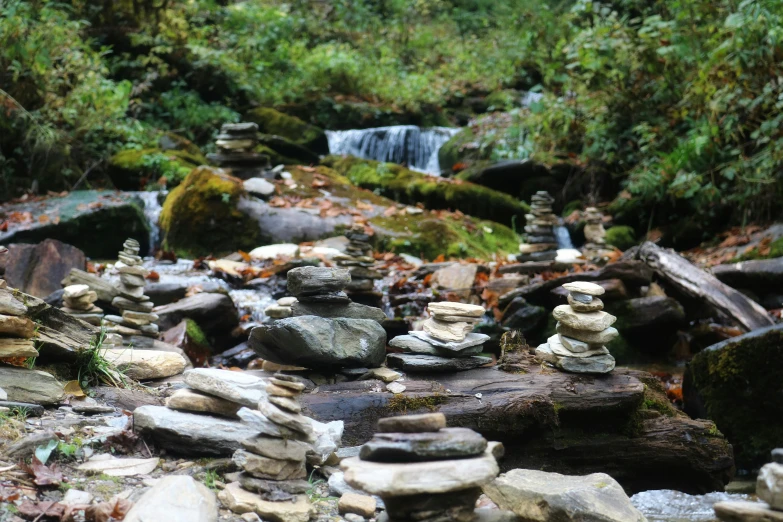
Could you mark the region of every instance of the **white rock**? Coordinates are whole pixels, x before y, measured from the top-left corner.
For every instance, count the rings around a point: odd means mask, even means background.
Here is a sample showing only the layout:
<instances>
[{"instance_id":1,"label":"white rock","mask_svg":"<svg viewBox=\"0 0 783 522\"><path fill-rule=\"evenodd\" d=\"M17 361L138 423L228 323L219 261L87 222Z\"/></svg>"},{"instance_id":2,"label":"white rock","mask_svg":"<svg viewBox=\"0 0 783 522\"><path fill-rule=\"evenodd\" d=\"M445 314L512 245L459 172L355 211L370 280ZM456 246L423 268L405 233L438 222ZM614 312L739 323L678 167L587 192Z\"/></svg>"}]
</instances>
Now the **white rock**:
<instances>
[{"instance_id":1,"label":"white rock","mask_svg":"<svg viewBox=\"0 0 783 522\"><path fill-rule=\"evenodd\" d=\"M91 493L84 491L76 489L69 489L65 494L63 498L60 502L67 505L86 505L91 503L94 497Z\"/></svg>"},{"instance_id":2,"label":"white rock","mask_svg":"<svg viewBox=\"0 0 783 522\"><path fill-rule=\"evenodd\" d=\"M559 335L559 339L564 348L574 353L581 353L586 352L591 350L591 345L585 342L560 334Z\"/></svg>"},{"instance_id":3,"label":"white rock","mask_svg":"<svg viewBox=\"0 0 783 522\"><path fill-rule=\"evenodd\" d=\"M425 332L419 331L410 331L409 334L410 335L437 347L442 348L456 352L460 352L468 348L480 345L486 342L490 338L487 334L473 333L468 333L461 342L446 342L436 339Z\"/></svg>"},{"instance_id":4,"label":"white rock","mask_svg":"<svg viewBox=\"0 0 783 522\"><path fill-rule=\"evenodd\" d=\"M274 259L279 256L296 257L299 252L299 245L295 244L276 244L274 245L267 245L253 249L249 254L252 259L257 260L263 260Z\"/></svg>"},{"instance_id":5,"label":"white rock","mask_svg":"<svg viewBox=\"0 0 783 522\"><path fill-rule=\"evenodd\" d=\"M219 494L219 498L224 505L234 512L240 514L254 512L259 515L265 520L276 522L308 522L314 510L306 495L298 495L296 502L285 501L281 502L265 501L257 494L244 490L238 482L231 482Z\"/></svg>"},{"instance_id":6,"label":"white rock","mask_svg":"<svg viewBox=\"0 0 783 522\"><path fill-rule=\"evenodd\" d=\"M464 315L470 317L482 317L486 310L481 306L462 303L443 301L443 302L428 303L428 311L434 315Z\"/></svg>"},{"instance_id":7,"label":"white rock","mask_svg":"<svg viewBox=\"0 0 783 522\"><path fill-rule=\"evenodd\" d=\"M146 475L150 473L158 466L159 458L142 459L130 458L117 458L106 454L104 455L98 455L77 467L78 470L93 473L102 473L111 476L125 476Z\"/></svg>"},{"instance_id":8,"label":"white rock","mask_svg":"<svg viewBox=\"0 0 783 522\"><path fill-rule=\"evenodd\" d=\"M218 522L218 506L215 494L204 485L187 475L171 475L163 478L139 498L122 521L127 522Z\"/></svg>"},{"instance_id":9,"label":"white rock","mask_svg":"<svg viewBox=\"0 0 783 522\"><path fill-rule=\"evenodd\" d=\"M400 383L396 382L393 382L386 385L386 389L390 392L396 394L402 393L406 390L406 386Z\"/></svg>"},{"instance_id":10,"label":"white rock","mask_svg":"<svg viewBox=\"0 0 783 522\"><path fill-rule=\"evenodd\" d=\"M595 332L600 332L608 328L616 321L616 317L603 311L584 313L577 312L568 305L559 305L554 309L553 314L554 318L564 325L577 330L585 330Z\"/></svg>"},{"instance_id":11,"label":"white rock","mask_svg":"<svg viewBox=\"0 0 783 522\"><path fill-rule=\"evenodd\" d=\"M186 384L199 391L250 407L255 408L259 401L267 397L266 390L268 383L263 379L241 372L208 368L198 368L189 370L184 373L184 380Z\"/></svg>"},{"instance_id":12,"label":"white rock","mask_svg":"<svg viewBox=\"0 0 783 522\"><path fill-rule=\"evenodd\" d=\"M178 353L158 350L145 350L129 348L109 348L101 351L101 355L109 362L115 365L120 371L124 372L127 376L137 380L164 378L180 374L184 371L188 363L183 356Z\"/></svg>"},{"instance_id":13,"label":"white rock","mask_svg":"<svg viewBox=\"0 0 783 522\"><path fill-rule=\"evenodd\" d=\"M599 285L594 283L581 281L566 283L561 286L567 290L594 296L599 296L605 294L605 289Z\"/></svg>"},{"instance_id":14,"label":"white rock","mask_svg":"<svg viewBox=\"0 0 783 522\"><path fill-rule=\"evenodd\" d=\"M90 287L88 285L80 284L71 285L64 287L63 292L63 298L77 298L86 295L90 291Z\"/></svg>"},{"instance_id":15,"label":"white rock","mask_svg":"<svg viewBox=\"0 0 783 522\"><path fill-rule=\"evenodd\" d=\"M314 466L321 465L329 458L332 453L336 452L341 445L341 441L344 430L344 421L332 421L328 423L324 423L308 418L312 425L315 440L312 444L312 451L308 453L307 460L309 465Z\"/></svg>"},{"instance_id":16,"label":"white rock","mask_svg":"<svg viewBox=\"0 0 783 522\"><path fill-rule=\"evenodd\" d=\"M277 304L281 306L285 306L290 307L294 305L294 304L298 302L298 298L291 296L287 296L281 298L277 300Z\"/></svg>"},{"instance_id":17,"label":"white rock","mask_svg":"<svg viewBox=\"0 0 783 522\"><path fill-rule=\"evenodd\" d=\"M275 193L275 185L263 178L251 178L243 181L243 187L247 193L264 197L270 196Z\"/></svg>"},{"instance_id":18,"label":"white rock","mask_svg":"<svg viewBox=\"0 0 783 522\"><path fill-rule=\"evenodd\" d=\"M759 498L769 504L772 509L783 511L783 464L775 463L768 463L762 467L757 478L757 488L756 492Z\"/></svg>"},{"instance_id":19,"label":"white rock","mask_svg":"<svg viewBox=\"0 0 783 522\"><path fill-rule=\"evenodd\" d=\"M460 342L464 340L467 334L472 332L474 324L467 322L450 322L440 321L434 318L428 318L422 325L424 331L431 336L439 340L447 342Z\"/></svg>"},{"instance_id":20,"label":"white rock","mask_svg":"<svg viewBox=\"0 0 783 522\"><path fill-rule=\"evenodd\" d=\"M580 251L575 249L557 249L557 252L555 260L556 263L575 264L584 263L585 259Z\"/></svg>"},{"instance_id":21,"label":"white rock","mask_svg":"<svg viewBox=\"0 0 783 522\"><path fill-rule=\"evenodd\" d=\"M6 401L8 398L8 396L6 392L1 387L0 390L0 401Z\"/></svg>"},{"instance_id":22,"label":"white rock","mask_svg":"<svg viewBox=\"0 0 783 522\"><path fill-rule=\"evenodd\" d=\"M561 341L559 334L556 334L547 339L547 343L554 354L559 356L568 357L584 358L599 355L604 355L609 353L609 350L604 347L580 352L574 352L566 348Z\"/></svg>"}]
</instances>

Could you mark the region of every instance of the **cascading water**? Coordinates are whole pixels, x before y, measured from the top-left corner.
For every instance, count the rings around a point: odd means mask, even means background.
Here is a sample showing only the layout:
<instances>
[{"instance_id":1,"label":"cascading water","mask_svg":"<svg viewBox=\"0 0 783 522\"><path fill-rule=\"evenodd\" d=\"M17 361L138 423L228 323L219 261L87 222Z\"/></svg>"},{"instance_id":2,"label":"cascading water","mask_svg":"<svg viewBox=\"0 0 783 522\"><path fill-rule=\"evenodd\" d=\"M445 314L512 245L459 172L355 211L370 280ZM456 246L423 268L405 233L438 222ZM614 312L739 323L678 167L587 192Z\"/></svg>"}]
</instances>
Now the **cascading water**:
<instances>
[{"instance_id":1,"label":"cascading water","mask_svg":"<svg viewBox=\"0 0 783 522\"><path fill-rule=\"evenodd\" d=\"M161 199L161 192L153 191L132 192L143 202L144 208L144 214L150 227L150 253L156 249L159 245L160 237L159 219L162 208L160 201ZM164 192L163 197L166 197Z\"/></svg>"},{"instance_id":2,"label":"cascading water","mask_svg":"<svg viewBox=\"0 0 783 522\"><path fill-rule=\"evenodd\" d=\"M557 240L558 245L558 249L574 249L573 243L572 243L568 229L565 226L559 225L554 227L554 233Z\"/></svg>"},{"instance_id":3,"label":"cascading water","mask_svg":"<svg viewBox=\"0 0 783 522\"><path fill-rule=\"evenodd\" d=\"M442 145L461 129L456 128L436 127L423 129L419 127L407 125L338 131L326 131L330 154L351 155L365 159L405 164L411 169L434 175L440 175L440 168L438 160L438 152Z\"/></svg>"}]
</instances>

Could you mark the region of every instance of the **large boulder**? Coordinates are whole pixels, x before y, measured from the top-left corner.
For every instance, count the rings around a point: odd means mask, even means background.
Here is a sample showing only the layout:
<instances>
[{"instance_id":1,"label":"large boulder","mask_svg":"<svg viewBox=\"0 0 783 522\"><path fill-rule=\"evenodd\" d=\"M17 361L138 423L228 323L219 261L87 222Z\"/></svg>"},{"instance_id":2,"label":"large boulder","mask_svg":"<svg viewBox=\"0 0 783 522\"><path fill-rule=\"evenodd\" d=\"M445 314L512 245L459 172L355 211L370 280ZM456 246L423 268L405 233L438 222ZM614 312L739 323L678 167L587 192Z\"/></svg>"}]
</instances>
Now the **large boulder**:
<instances>
[{"instance_id":1,"label":"large boulder","mask_svg":"<svg viewBox=\"0 0 783 522\"><path fill-rule=\"evenodd\" d=\"M305 147L317 154L328 155L329 147L324 129L311 125L296 117L285 114L275 109L267 107L260 107L251 110L246 114L244 120L254 122L259 125L259 131L264 134L278 136Z\"/></svg>"},{"instance_id":2,"label":"large boulder","mask_svg":"<svg viewBox=\"0 0 783 522\"><path fill-rule=\"evenodd\" d=\"M527 522L646 522L646 518L635 508L621 486L609 475L602 473L596 473L585 476L570 476L536 470L514 469L497 477L494 481L483 487L485 494L502 509L510 510Z\"/></svg>"},{"instance_id":3,"label":"large boulder","mask_svg":"<svg viewBox=\"0 0 783 522\"><path fill-rule=\"evenodd\" d=\"M710 418L733 445L737 466L742 469L751 469L767 462L770 451L783 441L783 380L779 369L783 367L783 323L769 327L762 328L708 347L695 355L686 369L683 386L686 413L695 418Z\"/></svg>"},{"instance_id":4,"label":"large boulder","mask_svg":"<svg viewBox=\"0 0 783 522\"><path fill-rule=\"evenodd\" d=\"M766 294L772 291L779 290L783 284L783 257L769 259L745 261L733 264L719 265L712 268L711 272L722 282L736 289L743 289L750 290L759 294Z\"/></svg>"},{"instance_id":5,"label":"large boulder","mask_svg":"<svg viewBox=\"0 0 783 522\"><path fill-rule=\"evenodd\" d=\"M101 259L115 258L125 238L132 237L139 241L142 254L149 250L150 227L143 210L144 203L136 196L108 191L85 190L71 192L66 195L47 198L39 201L15 203L2 207L5 215L14 217L6 221L8 228L0 233L0 244L5 245L13 243L37 243L49 239L55 239L79 248L89 257Z\"/></svg>"},{"instance_id":6,"label":"large boulder","mask_svg":"<svg viewBox=\"0 0 783 522\"><path fill-rule=\"evenodd\" d=\"M159 520L163 513L167 522L216 522L218 518L218 507L216 495L205 485L186 475L170 475L162 478L140 497L123 519L126 522L146 522L152 520Z\"/></svg>"},{"instance_id":7,"label":"large boulder","mask_svg":"<svg viewBox=\"0 0 783 522\"><path fill-rule=\"evenodd\" d=\"M237 205L244 192L242 181L229 175L225 171L208 167L200 167L195 169L185 178L183 182L170 192L163 205L160 217L160 223L164 247L175 251L184 257L196 257L212 253L216 255L228 253L241 249L248 251L258 245L259 230L257 224L246 214L237 209Z\"/></svg>"},{"instance_id":8,"label":"large boulder","mask_svg":"<svg viewBox=\"0 0 783 522\"><path fill-rule=\"evenodd\" d=\"M42 371L13 367L0 367L0 381L9 401L47 405L58 403L64 396L64 385L50 374Z\"/></svg>"},{"instance_id":9,"label":"large boulder","mask_svg":"<svg viewBox=\"0 0 783 522\"><path fill-rule=\"evenodd\" d=\"M84 269L86 262L85 255L80 249L53 239L47 239L37 245L27 244L16 244L10 245L6 265L5 278L10 286L37 297L43 298L61 288L61 281L70 273L71 269Z\"/></svg>"},{"instance_id":10,"label":"large boulder","mask_svg":"<svg viewBox=\"0 0 783 522\"><path fill-rule=\"evenodd\" d=\"M342 318L330 319L313 316L299 316L276 321L275 324L256 327L251 331L249 344L262 358L276 363L308 367L314 369L352 367L378 367L385 359L386 333L379 323L371 319L356 319Z\"/></svg>"}]
</instances>

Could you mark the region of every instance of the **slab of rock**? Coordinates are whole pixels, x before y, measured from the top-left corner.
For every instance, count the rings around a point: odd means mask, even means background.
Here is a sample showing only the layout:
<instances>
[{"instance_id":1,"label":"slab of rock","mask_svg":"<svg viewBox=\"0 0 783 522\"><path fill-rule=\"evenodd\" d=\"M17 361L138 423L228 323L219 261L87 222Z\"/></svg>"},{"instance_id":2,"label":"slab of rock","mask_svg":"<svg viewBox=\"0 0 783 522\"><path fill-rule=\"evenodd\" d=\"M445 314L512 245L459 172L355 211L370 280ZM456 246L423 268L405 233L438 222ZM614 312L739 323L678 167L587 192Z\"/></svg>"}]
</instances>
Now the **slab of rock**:
<instances>
[{"instance_id":1,"label":"slab of rock","mask_svg":"<svg viewBox=\"0 0 783 522\"><path fill-rule=\"evenodd\" d=\"M447 427L446 416L442 413L428 413L430 414L407 415L396 417L381 418L378 422L377 428L380 433L409 433L436 432Z\"/></svg>"},{"instance_id":2,"label":"slab of rock","mask_svg":"<svg viewBox=\"0 0 783 522\"><path fill-rule=\"evenodd\" d=\"M0 315L0 335L6 335L14 337L27 338L31 338L34 336L35 328L33 321L26 317L4 315Z\"/></svg>"},{"instance_id":3,"label":"slab of rock","mask_svg":"<svg viewBox=\"0 0 783 522\"><path fill-rule=\"evenodd\" d=\"M372 368L364 375L359 379L378 379L386 383L390 383L399 379L403 376L399 373L386 367L381 367L379 368Z\"/></svg>"},{"instance_id":4,"label":"slab of rock","mask_svg":"<svg viewBox=\"0 0 783 522\"><path fill-rule=\"evenodd\" d=\"M451 352L457 352L462 353L468 348L482 345L491 338L487 335L478 333L468 333L461 342L449 342L434 338L426 332L418 331L412 331L408 334L437 347L442 348Z\"/></svg>"},{"instance_id":5,"label":"slab of rock","mask_svg":"<svg viewBox=\"0 0 783 522\"><path fill-rule=\"evenodd\" d=\"M783 511L783 464L773 462L762 467L757 478L757 484L756 493L759 498L771 506L771 508L779 511Z\"/></svg>"},{"instance_id":6,"label":"slab of rock","mask_svg":"<svg viewBox=\"0 0 783 522\"><path fill-rule=\"evenodd\" d=\"M591 347L602 346L600 345L591 345L583 341L565 336L565 335L558 334L559 340L564 347L571 352L576 353L581 353L586 352L592 349Z\"/></svg>"},{"instance_id":7,"label":"slab of rock","mask_svg":"<svg viewBox=\"0 0 783 522\"><path fill-rule=\"evenodd\" d=\"M394 497L406 495L444 493L457 490L483 486L491 481L499 472L495 457L486 453L480 457L461 459L457 462L449 460L409 463L383 463L364 461L357 458L344 459L340 464L345 473L345 480L349 485L375 495Z\"/></svg>"},{"instance_id":8,"label":"slab of rock","mask_svg":"<svg viewBox=\"0 0 783 522\"><path fill-rule=\"evenodd\" d=\"M101 355L129 377L138 380L143 380L163 378L181 374L189 363L182 355L173 352L156 350L138 350L130 348L109 348L102 350Z\"/></svg>"},{"instance_id":9,"label":"slab of rock","mask_svg":"<svg viewBox=\"0 0 783 522\"><path fill-rule=\"evenodd\" d=\"M198 456L229 456L241 447L241 442L258 434L258 429L245 423L222 418L177 411L165 407L148 405L137 408L134 412L134 431L155 441L159 446L178 454Z\"/></svg>"},{"instance_id":10,"label":"slab of rock","mask_svg":"<svg viewBox=\"0 0 783 522\"><path fill-rule=\"evenodd\" d=\"M511 511L525 520L533 522L549 522L555 520L566 522L646 522L646 518L633 506L622 488L613 478L603 473L596 473L585 476L570 476L533 470L515 469L501 475L483 487L484 493L502 509Z\"/></svg>"},{"instance_id":11,"label":"slab of rock","mask_svg":"<svg viewBox=\"0 0 783 522\"><path fill-rule=\"evenodd\" d=\"M456 358L450 358L434 356L410 354L389 354L387 357L387 364L392 367L398 368L408 372L445 372L462 371L476 368L491 363L492 359L488 357L476 356Z\"/></svg>"},{"instance_id":12,"label":"slab of rock","mask_svg":"<svg viewBox=\"0 0 783 522\"><path fill-rule=\"evenodd\" d=\"M295 302L292 306L293 316L314 315L327 318L339 318L337 317L360 319L370 319L379 322L389 319L384 312L379 308L351 302L346 304L336 303Z\"/></svg>"},{"instance_id":13,"label":"slab of rock","mask_svg":"<svg viewBox=\"0 0 783 522\"><path fill-rule=\"evenodd\" d=\"M351 319L343 318L329 319L312 316L302 316L279 320L272 325L255 327L251 332L249 344L261 358L280 364L287 364L315 368L356 367L379 367L385 357L386 333L377 321L366 319Z\"/></svg>"},{"instance_id":14,"label":"slab of rock","mask_svg":"<svg viewBox=\"0 0 783 522\"><path fill-rule=\"evenodd\" d=\"M605 294L605 289L601 286L594 283L582 281L576 281L563 284L562 287L570 292L574 292L592 296L599 296Z\"/></svg>"},{"instance_id":15,"label":"slab of rock","mask_svg":"<svg viewBox=\"0 0 783 522\"><path fill-rule=\"evenodd\" d=\"M280 480L303 479L307 477L304 458L300 461L277 459L259 455L241 449L236 451L232 457L235 464L246 472L255 477L263 479Z\"/></svg>"},{"instance_id":16,"label":"slab of rock","mask_svg":"<svg viewBox=\"0 0 783 522\"><path fill-rule=\"evenodd\" d=\"M578 357L560 356L555 354L548 343L544 343L536 348L535 353L537 357L565 371L575 373L590 373L599 374L608 373L614 369L616 363L614 358L610 355L600 355L589 357Z\"/></svg>"},{"instance_id":17,"label":"slab of rock","mask_svg":"<svg viewBox=\"0 0 783 522\"><path fill-rule=\"evenodd\" d=\"M585 351L575 352L566 348L562 342L559 333L548 338L547 343L554 354L563 357L571 357L582 358L609 354L609 350L605 347L602 347L593 349L589 349Z\"/></svg>"},{"instance_id":18,"label":"slab of rock","mask_svg":"<svg viewBox=\"0 0 783 522\"><path fill-rule=\"evenodd\" d=\"M147 522L163 520L167 522L218 522L218 507L216 495L203 484L186 475L170 475L164 477L138 499L131 509L124 517L124 522Z\"/></svg>"},{"instance_id":19,"label":"slab of rock","mask_svg":"<svg viewBox=\"0 0 783 522\"><path fill-rule=\"evenodd\" d=\"M178 390L166 400L166 406L171 409L185 411L204 413L210 413L224 416L230 418L238 418L236 414L242 405L228 400L202 393L189 388L184 388Z\"/></svg>"},{"instance_id":20,"label":"slab of rock","mask_svg":"<svg viewBox=\"0 0 783 522\"><path fill-rule=\"evenodd\" d=\"M0 389L0 401L5 401L8 399L7 392L1 388Z\"/></svg>"},{"instance_id":21,"label":"slab of rock","mask_svg":"<svg viewBox=\"0 0 783 522\"><path fill-rule=\"evenodd\" d=\"M292 399L292 398L270 395L267 400L272 404L290 413L297 414L301 412L301 407L298 402Z\"/></svg>"},{"instance_id":22,"label":"slab of rock","mask_svg":"<svg viewBox=\"0 0 783 522\"><path fill-rule=\"evenodd\" d=\"M686 314L681 304L673 298L664 296L651 296L625 300L617 303L610 308L610 312L618 317L615 325L623 334L635 332L646 334L653 332L659 335L665 335L667 330L671 332L686 323Z\"/></svg>"},{"instance_id":23,"label":"slab of rock","mask_svg":"<svg viewBox=\"0 0 783 522\"><path fill-rule=\"evenodd\" d=\"M432 337L447 342L462 342L467 334L473 330L474 324L470 322L451 322L441 321L434 318L430 318L423 323L423 330Z\"/></svg>"},{"instance_id":24,"label":"slab of rock","mask_svg":"<svg viewBox=\"0 0 783 522\"><path fill-rule=\"evenodd\" d=\"M408 353L446 357L455 355L453 351L433 345L416 336L408 334L409 335L401 335L394 338L389 342L389 346L400 349L405 353ZM460 356L476 355L484 349L481 343L476 345L466 348L459 352ZM484 335L482 334L468 334L471 335ZM420 332L425 335L424 332Z\"/></svg>"},{"instance_id":25,"label":"slab of rock","mask_svg":"<svg viewBox=\"0 0 783 522\"><path fill-rule=\"evenodd\" d=\"M243 181L243 188L250 194L265 198L275 193L275 185L263 178L251 178Z\"/></svg>"},{"instance_id":26,"label":"slab of rock","mask_svg":"<svg viewBox=\"0 0 783 522\"><path fill-rule=\"evenodd\" d=\"M444 428L436 432L412 433L379 433L361 447L360 456L362 460L381 462L410 462L470 457L482 454L487 449L487 441L479 434L472 430L464 428Z\"/></svg>"},{"instance_id":27,"label":"slab of rock","mask_svg":"<svg viewBox=\"0 0 783 522\"><path fill-rule=\"evenodd\" d=\"M722 521L727 522L783 522L783 511L774 511L765 503L761 502L739 501L727 501L714 504L713 508L717 517Z\"/></svg>"},{"instance_id":28,"label":"slab of rock","mask_svg":"<svg viewBox=\"0 0 783 522\"><path fill-rule=\"evenodd\" d=\"M11 291L7 289L0 289L0 314L11 316L23 316L27 311L27 307L23 303L16 299Z\"/></svg>"},{"instance_id":29,"label":"slab of rock","mask_svg":"<svg viewBox=\"0 0 783 522\"><path fill-rule=\"evenodd\" d=\"M617 337L619 333L615 328L609 327L601 331L596 332L592 331L582 330L575 329L562 323L558 322L556 326L556 332L564 336L569 337L582 341L591 345L597 345L602 346L607 344Z\"/></svg>"},{"instance_id":30,"label":"slab of rock","mask_svg":"<svg viewBox=\"0 0 783 522\"><path fill-rule=\"evenodd\" d=\"M279 425L273 422L257 410L243 407L239 410L237 414L244 424L254 429L256 435L261 434L268 435L274 437L285 438L295 440L303 440L307 442L314 442L315 438L312 432L308 433L304 433L292 430L284 426Z\"/></svg>"},{"instance_id":31,"label":"slab of rock","mask_svg":"<svg viewBox=\"0 0 783 522\"><path fill-rule=\"evenodd\" d=\"M573 294L569 294L567 297L567 301L570 306L577 312L592 312L599 311L603 310L604 306L603 301L598 298L594 298L587 302L583 302L578 300L573 297Z\"/></svg>"},{"instance_id":32,"label":"slab of rock","mask_svg":"<svg viewBox=\"0 0 783 522\"><path fill-rule=\"evenodd\" d=\"M84 269L86 264L85 254L78 248L54 239L46 239L37 245L27 244L16 244L10 245L6 266L5 278L9 286L20 290L36 297L43 298L60 289L62 279L66 277L72 269Z\"/></svg>"},{"instance_id":33,"label":"slab of rock","mask_svg":"<svg viewBox=\"0 0 783 522\"><path fill-rule=\"evenodd\" d=\"M63 384L50 374L42 371L15 367L0 367L0 382L7 395L7 400L16 402L46 405L55 404L62 400L64 396L64 389Z\"/></svg>"},{"instance_id":34,"label":"slab of rock","mask_svg":"<svg viewBox=\"0 0 783 522\"><path fill-rule=\"evenodd\" d=\"M559 305L553 311L554 318L567 327L578 330L584 330L594 332L600 332L610 327L616 320L614 316L605 312L601 311L586 313L578 313L568 305Z\"/></svg>"},{"instance_id":35,"label":"slab of rock","mask_svg":"<svg viewBox=\"0 0 783 522\"><path fill-rule=\"evenodd\" d=\"M431 284L434 288L438 288L444 291L456 293L460 298L465 299L469 296L472 289L478 268L477 264L467 264L453 263L453 264L437 270L432 274Z\"/></svg>"},{"instance_id":36,"label":"slab of rock","mask_svg":"<svg viewBox=\"0 0 783 522\"><path fill-rule=\"evenodd\" d=\"M300 414L296 414L285 411L264 400L258 402L258 410L271 421L280 426L285 427L308 436L312 434L312 427L308 418Z\"/></svg>"},{"instance_id":37,"label":"slab of rock","mask_svg":"<svg viewBox=\"0 0 783 522\"><path fill-rule=\"evenodd\" d=\"M186 384L198 391L249 407L255 408L259 401L267 397L266 391L269 384L265 380L247 373L210 368L196 368L185 372L183 377Z\"/></svg>"},{"instance_id":38,"label":"slab of rock","mask_svg":"<svg viewBox=\"0 0 783 522\"><path fill-rule=\"evenodd\" d=\"M288 500L295 500L296 496L307 493L312 487L308 481L304 480L297 480L277 481L261 479L254 477L247 473L239 473L238 480L243 488L251 492L258 493L265 500L275 501Z\"/></svg>"},{"instance_id":39,"label":"slab of rock","mask_svg":"<svg viewBox=\"0 0 783 522\"><path fill-rule=\"evenodd\" d=\"M233 302L229 296L221 293L209 293L203 292L181 299L176 302L154 308L154 312L160 317L158 324L161 331L167 330L175 326L185 318L195 320L207 336L224 334L232 331L239 323L239 314Z\"/></svg>"},{"instance_id":40,"label":"slab of rock","mask_svg":"<svg viewBox=\"0 0 783 522\"><path fill-rule=\"evenodd\" d=\"M156 458L143 459L133 458L117 458L107 454L94 457L88 461L78 466L77 469L90 473L100 474L101 473L111 476L125 476L146 475L151 473L158 465L160 459Z\"/></svg>"},{"instance_id":41,"label":"slab of rock","mask_svg":"<svg viewBox=\"0 0 783 522\"><path fill-rule=\"evenodd\" d=\"M339 292L346 288L351 281L350 271L344 269L321 267L298 267L288 271L286 276L287 280L287 290L296 297Z\"/></svg>"},{"instance_id":42,"label":"slab of rock","mask_svg":"<svg viewBox=\"0 0 783 522\"><path fill-rule=\"evenodd\" d=\"M428 311L435 315L461 315L479 318L483 316L486 311L482 306L446 301L428 303Z\"/></svg>"},{"instance_id":43,"label":"slab of rock","mask_svg":"<svg viewBox=\"0 0 783 522\"><path fill-rule=\"evenodd\" d=\"M260 435L246 440L242 442L242 446L249 451L255 454L271 458L286 460L300 461L304 461L307 453L313 449L311 445L300 441L288 439Z\"/></svg>"},{"instance_id":44,"label":"slab of rock","mask_svg":"<svg viewBox=\"0 0 783 522\"><path fill-rule=\"evenodd\" d=\"M228 483L219 494L219 498L224 505L234 512L240 514L253 512L261 516L263 520L268 520L274 522L308 522L314 509L305 495L298 496L296 502L277 502L265 501L257 494L244 490L238 482Z\"/></svg>"},{"instance_id":45,"label":"slab of rock","mask_svg":"<svg viewBox=\"0 0 783 522\"><path fill-rule=\"evenodd\" d=\"M39 353L35 348L34 341L31 339L7 338L0 338L0 358L21 357L27 358L30 357L38 357Z\"/></svg>"},{"instance_id":46,"label":"slab of rock","mask_svg":"<svg viewBox=\"0 0 783 522\"><path fill-rule=\"evenodd\" d=\"M371 496L355 494L356 493L345 493L338 502L338 511L341 515L352 514L356 514L366 518L370 518L374 516L377 507L375 499Z\"/></svg>"}]
</instances>

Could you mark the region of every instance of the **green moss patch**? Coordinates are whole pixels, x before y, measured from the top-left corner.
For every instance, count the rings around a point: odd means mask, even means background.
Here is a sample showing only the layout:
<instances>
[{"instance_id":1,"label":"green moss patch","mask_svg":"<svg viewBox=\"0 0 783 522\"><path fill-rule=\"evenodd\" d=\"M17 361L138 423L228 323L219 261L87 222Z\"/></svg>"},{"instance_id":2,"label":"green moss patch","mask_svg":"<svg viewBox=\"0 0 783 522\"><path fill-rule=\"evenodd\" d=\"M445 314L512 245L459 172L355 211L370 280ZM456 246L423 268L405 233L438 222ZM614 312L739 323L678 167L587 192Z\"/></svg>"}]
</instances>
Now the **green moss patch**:
<instances>
[{"instance_id":1,"label":"green moss patch","mask_svg":"<svg viewBox=\"0 0 783 522\"><path fill-rule=\"evenodd\" d=\"M195 154L182 150L165 150L153 148L140 150L132 149L122 151L114 155L109 161L108 174L116 188L123 190L142 190L146 187L157 185L161 179L165 180L165 185L170 188L178 185L194 167L207 164L207 160L201 154Z\"/></svg>"},{"instance_id":2,"label":"green moss patch","mask_svg":"<svg viewBox=\"0 0 783 522\"><path fill-rule=\"evenodd\" d=\"M635 237L635 234L633 228L629 226L614 226L606 230L606 234L605 239L607 244L624 251L630 248L638 243Z\"/></svg>"},{"instance_id":3,"label":"green moss patch","mask_svg":"<svg viewBox=\"0 0 783 522\"><path fill-rule=\"evenodd\" d=\"M323 129L305 122L297 117L285 114L275 109L266 107L258 107L246 113L245 120L258 123L260 132L285 138L299 145L303 145L319 154L328 154L328 143Z\"/></svg>"},{"instance_id":4,"label":"green moss patch","mask_svg":"<svg viewBox=\"0 0 783 522\"><path fill-rule=\"evenodd\" d=\"M408 169L399 165L349 157L328 156L323 162L349 179L354 184L405 204L422 203L427 209L444 209L457 210L476 217L490 220L510 226L515 220L521 223L528 208L525 204L511 196L473 183L428 176Z\"/></svg>"}]
</instances>

